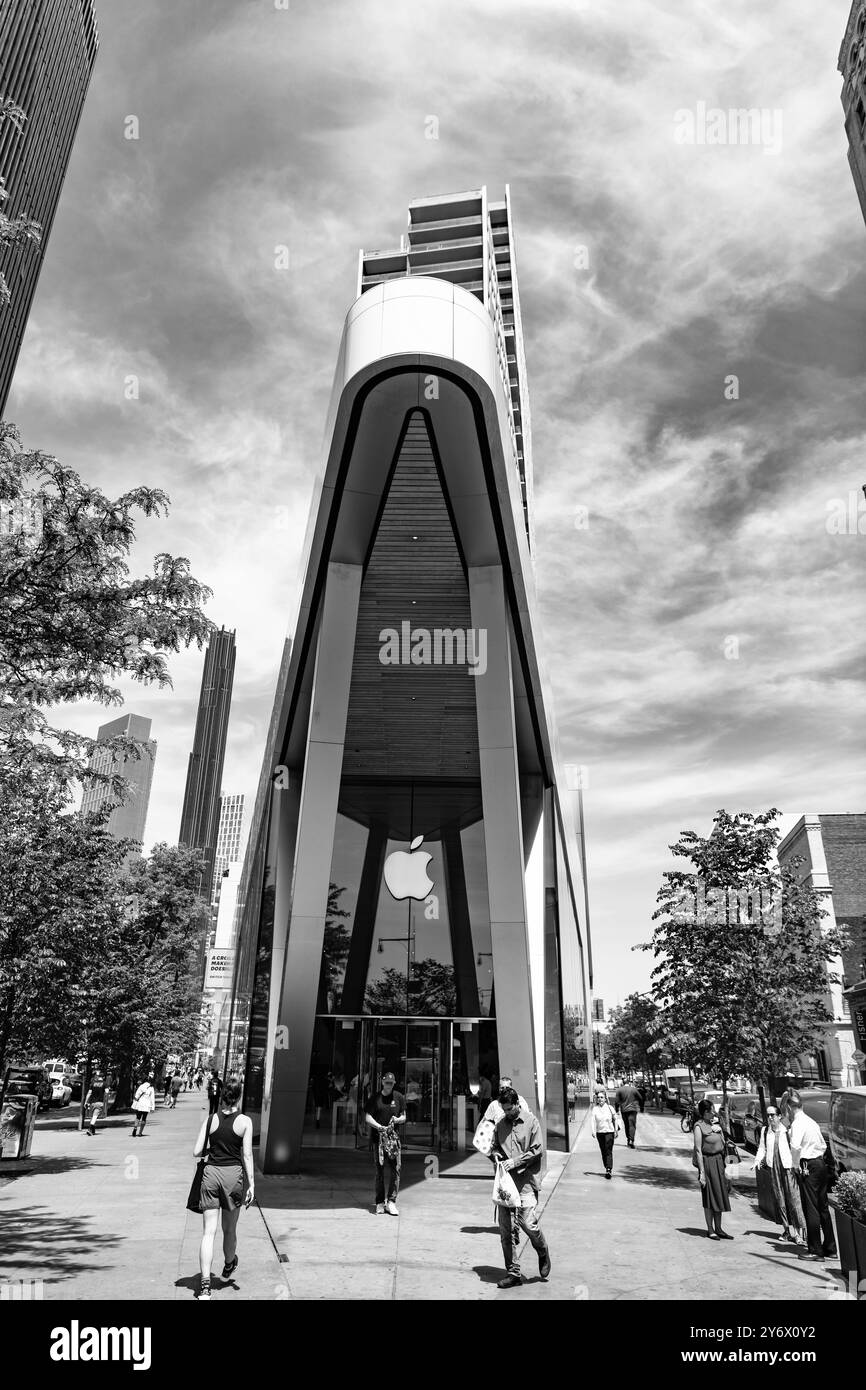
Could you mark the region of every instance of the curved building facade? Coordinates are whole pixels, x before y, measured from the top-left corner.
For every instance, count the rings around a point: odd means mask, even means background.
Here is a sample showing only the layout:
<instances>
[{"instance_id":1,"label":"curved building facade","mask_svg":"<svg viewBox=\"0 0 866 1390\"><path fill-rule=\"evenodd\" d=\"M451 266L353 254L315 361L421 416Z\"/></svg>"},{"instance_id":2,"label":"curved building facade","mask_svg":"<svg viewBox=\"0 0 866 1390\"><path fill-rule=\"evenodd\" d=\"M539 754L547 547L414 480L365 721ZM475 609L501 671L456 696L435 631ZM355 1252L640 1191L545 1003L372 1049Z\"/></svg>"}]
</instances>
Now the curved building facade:
<instances>
[{"instance_id":1,"label":"curved building facade","mask_svg":"<svg viewBox=\"0 0 866 1390\"><path fill-rule=\"evenodd\" d=\"M454 198L483 200L487 225L466 251L478 256L483 278L462 283L403 267L363 289L345 322L327 423L324 464L311 515L299 612L284 656L239 895L239 928L231 1057L246 1073L245 1109L259 1117L264 1171L291 1171L306 1143L365 1147L364 1100L387 1069L407 1098L406 1144L428 1151L464 1149L498 1076L508 1074L545 1123L548 1145L566 1148L572 1139L566 1101L567 1072L591 1075L587 1038L590 962L583 859L559 772L551 708L536 645L527 434L515 429L515 406L525 394L525 371L514 391L499 289L491 219L484 191ZM451 200L423 200L428 221L453 223ZM517 294L509 216L508 274Z\"/></svg>"}]
</instances>

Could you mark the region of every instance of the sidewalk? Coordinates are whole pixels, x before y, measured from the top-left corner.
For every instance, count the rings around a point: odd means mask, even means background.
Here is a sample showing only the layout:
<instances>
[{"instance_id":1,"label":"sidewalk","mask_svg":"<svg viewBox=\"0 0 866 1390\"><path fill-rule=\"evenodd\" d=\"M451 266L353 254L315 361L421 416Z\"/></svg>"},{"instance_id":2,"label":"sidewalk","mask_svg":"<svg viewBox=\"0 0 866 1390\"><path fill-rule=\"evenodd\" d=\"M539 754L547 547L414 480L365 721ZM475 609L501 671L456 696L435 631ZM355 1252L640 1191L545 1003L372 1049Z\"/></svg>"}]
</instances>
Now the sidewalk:
<instances>
[{"instance_id":1,"label":"sidewalk","mask_svg":"<svg viewBox=\"0 0 866 1390\"><path fill-rule=\"evenodd\" d=\"M690 1162L690 1137L682 1134L677 1117L649 1112L639 1118L636 1151L617 1142L613 1181L605 1182L598 1148L585 1127L571 1156L551 1153L541 1195L541 1221L550 1245L553 1268L549 1283L539 1281L534 1253L527 1247L522 1261L527 1282L521 1290L499 1291L495 1285L504 1273L492 1202L490 1164L481 1157L405 1155L397 1218L373 1214L373 1165L367 1152L313 1151L300 1175L257 1178L257 1205L241 1215L239 1230L240 1265L234 1279L222 1284L219 1240L215 1260L214 1301L299 1299L612 1300L823 1300L840 1287L829 1276L839 1266L803 1263L758 1211L751 1162L746 1155L725 1223L733 1242L707 1241L696 1176ZM182 1093L175 1111L159 1109L150 1117L144 1139L131 1139L131 1118L110 1120L94 1140L77 1132L75 1110L66 1110L37 1130L31 1160L0 1163L0 1282L42 1280L44 1299L190 1300L196 1287L201 1218L184 1210L194 1166L192 1147L207 1104L198 1092Z\"/></svg>"},{"instance_id":2,"label":"sidewalk","mask_svg":"<svg viewBox=\"0 0 866 1390\"><path fill-rule=\"evenodd\" d=\"M198 1251L203 1219L184 1207L196 1165L192 1153L199 1127L207 1112L207 1100L197 1091L181 1093L174 1111L160 1106L148 1119L144 1137L132 1139L132 1116L109 1118L93 1139L77 1130L77 1106L55 1112L35 1130L31 1159L0 1162L0 1282L42 1281L44 1299L109 1300L190 1300L198 1282ZM216 1241L214 1298L274 1299L287 1296L286 1282L260 1212L254 1206L241 1216L238 1235L239 1267L233 1281L221 1284L222 1252L219 1236Z\"/></svg>"}]
</instances>

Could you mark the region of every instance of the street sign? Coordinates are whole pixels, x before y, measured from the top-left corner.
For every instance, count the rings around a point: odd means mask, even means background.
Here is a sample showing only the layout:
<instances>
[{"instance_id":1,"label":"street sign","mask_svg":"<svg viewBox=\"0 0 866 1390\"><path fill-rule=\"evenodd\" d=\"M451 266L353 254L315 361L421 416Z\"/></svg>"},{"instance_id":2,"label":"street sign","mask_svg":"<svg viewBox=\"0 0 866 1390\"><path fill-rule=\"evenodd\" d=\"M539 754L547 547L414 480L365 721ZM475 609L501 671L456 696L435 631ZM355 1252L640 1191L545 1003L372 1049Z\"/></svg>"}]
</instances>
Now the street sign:
<instances>
[{"instance_id":1,"label":"street sign","mask_svg":"<svg viewBox=\"0 0 866 1390\"><path fill-rule=\"evenodd\" d=\"M852 1052L851 1060L857 1064L858 1066L866 1063L866 1053L860 1050Z\"/></svg>"}]
</instances>

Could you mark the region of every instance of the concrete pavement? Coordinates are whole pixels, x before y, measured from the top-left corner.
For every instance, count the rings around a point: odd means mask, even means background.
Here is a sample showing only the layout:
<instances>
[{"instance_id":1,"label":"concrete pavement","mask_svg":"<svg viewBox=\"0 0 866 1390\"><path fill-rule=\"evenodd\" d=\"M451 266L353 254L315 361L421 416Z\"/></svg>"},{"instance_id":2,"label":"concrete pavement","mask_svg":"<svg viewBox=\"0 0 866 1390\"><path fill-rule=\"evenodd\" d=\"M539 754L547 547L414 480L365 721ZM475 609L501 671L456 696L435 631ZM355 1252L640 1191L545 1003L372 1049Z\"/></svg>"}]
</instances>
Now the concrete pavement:
<instances>
[{"instance_id":1,"label":"concrete pavement","mask_svg":"<svg viewBox=\"0 0 866 1390\"><path fill-rule=\"evenodd\" d=\"M741 1165L726 1226L736 1239L722 1243L707 1240L689 1142L674 1116L648 1112L638 1120L638 1148L630 1152L620 1138L615 1148L615 1178L605 1181L596 1143L584 1128L571 1155L551 1154L541 1194L541 1217L554 1264L550 1282L541 1283L531 1248L524 1253L525 1286L505 1293L495 1287L504 1270L490 1196L492 1169L482 1157L405 1155L397 1218L373 1214L373 1172L368 1153L313 1150L302 1174L257 1178L257 1205L240 1216L238 1272L225 1286L219 1278L221 1249L215 1258L214 1301L280 1299L449 1300L804 1300L828 1298L837 1288L825 1266L801 1262L758 1211L750 1158ZM201 1218L184 1210L194 1166L191 1149L206 1108L202 1095L182 1093L176 1111L157 1109L142 1140L131 1138L131 1119L111 1119L94 1140L78 1132L70 1109L39 1123L31 1160L0 1163L0 1281L41 1281L44 1299L189 1300L196 1285Z\"/></svg>"}]
</instances>

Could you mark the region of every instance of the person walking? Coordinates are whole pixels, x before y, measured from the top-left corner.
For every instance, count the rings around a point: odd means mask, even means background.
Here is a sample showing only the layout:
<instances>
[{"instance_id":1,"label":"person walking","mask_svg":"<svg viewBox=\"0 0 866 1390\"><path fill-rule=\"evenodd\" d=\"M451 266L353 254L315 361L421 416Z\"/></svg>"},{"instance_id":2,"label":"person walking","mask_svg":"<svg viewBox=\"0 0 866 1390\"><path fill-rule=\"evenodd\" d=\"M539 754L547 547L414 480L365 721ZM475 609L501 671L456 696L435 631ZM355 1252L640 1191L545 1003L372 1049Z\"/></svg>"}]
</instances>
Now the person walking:
<instances>
[{"instance_id":1,"label":"person walking","mask_svg":"<svg viewBox=\"0 0 866 1390\"><path fill-rule=\"evenodd\" d=\"M396 1078L392 1072L385 1072L379 1091L371 1096L366 1105L366 1117L370 1134L370 1142L376 1170L375 1203L376 1214L400 1215L396 1203L399 1187L401 1167L401 1145L396 1126L406 1122L406 1109L403 1095L395 1090ZM387 1172L387 1196L386 1191L386 1168Z\"/></svg>"},{"instance_id":2,"label":"person walking","mask_svg":"<svg viewBox=\"0 0 866 1390\"><path fill-rule=\"evenodd\" d=\"M164 1106L169 1104L172 1078L173 1073L169 1070L167 1070L163 1079L163 1104Z\"/></svg>"},{"instance_id":3,"label":"person walking","mask_svg":"<svg viewBox=\"0 0 866 1390\"><path fill-rule=\"evenodd\" d=\"M497 1097L490 1102L482 1116L482 1121L487 1121L496 1125L503 1116L504 1111L501 1098L504 1091L508 1089L514 1089L511 1077L504 1076L500 1078ZM529 1114L529 1107L527 1101L518 1093L518 1102L521 1109Z\"/></svg>"},{"instance_id":4,"label":"person walking","mask_svg":"<svg viewBox=\"0 0 866 1390\"><path fill-rule=\"evenodd\" d=\"M616 1110L621 1113L628 1147L634 1149L635 1143L637 1114L644 1109L640 1092L632 1083L626 1082L617 1089L615 1100Z\"/></svg>"},{"instance_id":5,"label":"person walking","mask_svg":"<svg viewBox=\"0 0 866 1390\"><path fill-rule=\"evenodd\" d=\"M182 1074L176 1072L171 1081L169 1108L176 1108L177 1100L182 1088Z\"/></svg>"},{"instance_id":6,"label":"person walking","mask_svg":"<svg viewBox=\"0 0 866 1390\"><path fill-rule=\"evenodd\" d=\"M223 1084L217 1071L214 1067L210 1073L207 1086L207 1093L209 1105L209 1112L212 1116L217 1111L220 1101Z\"/></svg>"},{"instance_id":7,"label":"person walking","mask_svg":"<svg viewBox=\"0 0 866 1390\"><path fill-rule=\"evenodd\" d=\"M147 1117L156 1107L155 1091L153 1084L154 1075L151 1071L146 1079L138 1087L133 1098L133 1107L135 1118L131 1137L143 1137Z\"/></svg>"},{"instance_id":8,"label":"person walking","mask_svg":"<svg viewBox=\"0 0 866 1390\"><path fill-rule=\"evenodd\" d=\"M250 1205L254 1198L254 1171L252 1151L253 1121L238 1110L241 1088L237 1082L228 1081L222 1091L219 1114L210 1114L202 1123L194 1149L194 1157L200 1158L209 1135L209 1145L201 1187L201 1209L203 1217L203 1232L200 1247L200 1290L196 1297L200 1301L211 1300L211 1268L218 1222L221 1218L223 1243L224 1265L221 1278L230 1279L240 1262L237 1253L237 1226L241 1209Z\"/></svg>"},{"instance_id":9,"label":"person walking","mask_svg":"<svg viewBox=\"0 0 866 1390\"><path fill-rule=\"evenodd\" d=\"M725 1168L725 1138L712 1101L704 1098L698 1105L698 1118L693 1129L694 1147L693 1162L698 1170L707 1235L711 1239L733 1239L732 1235L722 1229L722 1214L731 1210Z\"/></svg>"},{"instance_id":10,"label":"person walking","mask_svg":"<svg viewBox=\"0 0 866 1390\"><path fill-rule=\"evenodd\" d=\"M605 1171L605 1179L611 1179L613 1168L613 1151L615 1139L620 1129L620 1121L610 1104L605 1088L597 1087L594 1094L594 1102L590 1114L591 1133L597 1139Z\"/></svg>"},{"instance_id":11,"label":"person walking","mask_svg":"<svg viewBox=\"0 0 866 1390\"><path fill-rule=\"evenodd\" d=\"M574 1121L577 1092L576 1079L570 1072L567 1077L566 1090L567 1110L569 1123Z\"/></svg>"},{"instance_id":12,"label":"person walking","mask_svg":"<svg viewBox=\"0 0 866 1390\"><path fill-rule=\"evenodd\" d=\"M519 1259L520 1232L526 1235L537 1255L540 1279L546 1281L552 1269L547 1242L538 1222L537 1209L538 1179L543 1153L540 1124L531 1112L521 1108L517 1092L510 1086L499 1093L503 1114L495 1128L494 1152L503 1162L504 1169L510 1174L519 1194L520 1206L517 1210L503 1206L498 1207L500 1238L507 1275L497 1283L500 1289L510 1289L522 1283Z\"/></svg>"},{"instance_id":13,"label":"person walking","mask_svg":"<svg viewBox=\"0 0 866 1390\"><path fill-rule=\"evenodd\" d=\"M807 1231L808 1251L801 1251L799 1257L812 1260L832 1259L838 1256L827 1197L828 1191L828 1174L825 1158L826 1144L818 1124L803 1112L801 1099L798 1091L790 1091L789 1096L789 1108L792 1118L788 1137L791 1153L793 1170L798 1171Z\"/></svg>"},{"instance_id":14,"label":"person walking","mask_svg":"<svg viewBox=\"0 0 866 1390\"><path fill-rule=\"evenodd\" d=\"M805 1242L806 1225L799 1194L787 1133L778 1108L772 1106L767 1108L767 1124L762 1128L754 1165L756 1171L764 1167L769 1169L779 1217L783 1228L783 1240L802 1246Z\"/></svg>"},{"instance_id":15,"label":"person walking","mask_svg":"<svg viewBox=\"0 0 866 1390\"><path fill-rule=\"evenodd\" d=\"M85 1099L85 1111L89 1111L87 1134L91 1136L96 1136L96 1127L98 1119L104 1115L106 1100L106 1088L103 1074L97 1069Z\"/></svg>"}]
</instances>

